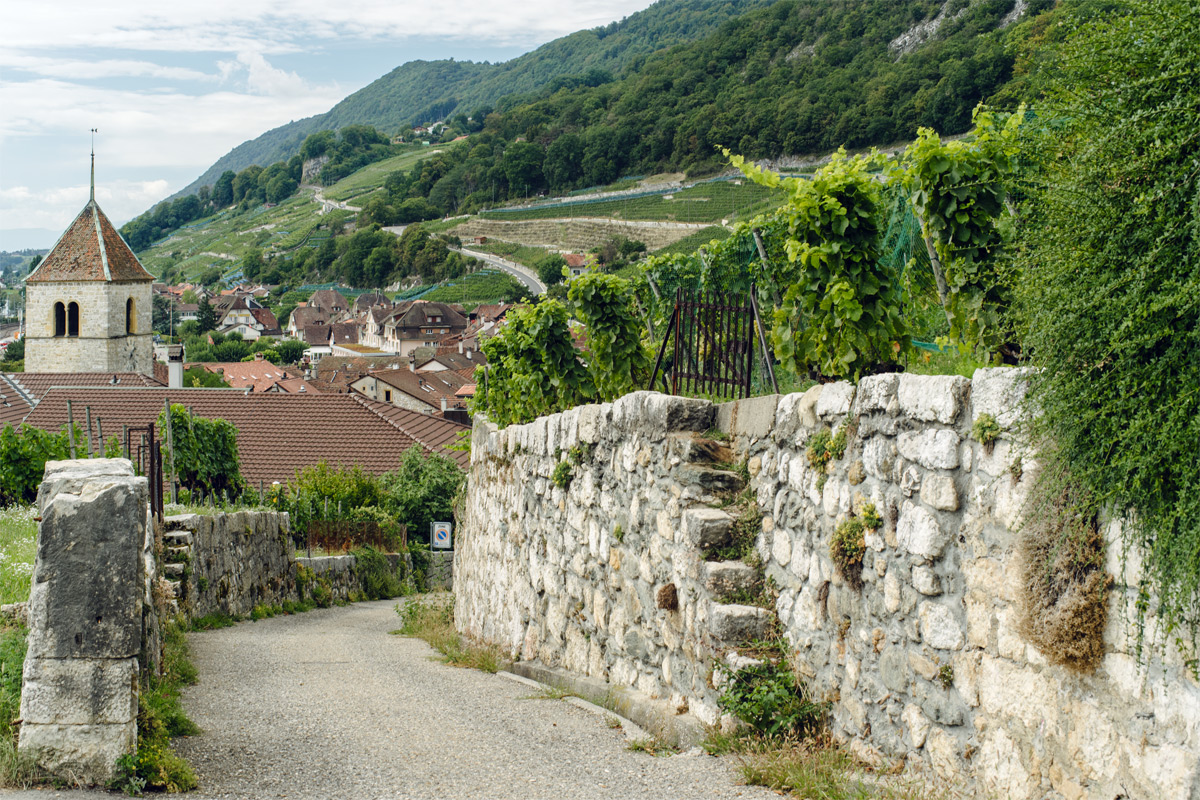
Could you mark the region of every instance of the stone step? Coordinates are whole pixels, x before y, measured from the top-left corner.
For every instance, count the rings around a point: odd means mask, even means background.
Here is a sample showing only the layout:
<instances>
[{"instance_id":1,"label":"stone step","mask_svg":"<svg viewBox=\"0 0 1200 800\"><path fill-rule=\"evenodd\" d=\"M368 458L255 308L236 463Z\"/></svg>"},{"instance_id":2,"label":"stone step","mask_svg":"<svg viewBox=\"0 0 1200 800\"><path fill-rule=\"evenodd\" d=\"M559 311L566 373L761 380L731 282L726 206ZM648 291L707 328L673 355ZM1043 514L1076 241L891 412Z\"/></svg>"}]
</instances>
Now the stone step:
<instances>
[{"instance_id":1,"label":"stone step","mask_svg":"<svg viewBox=\"0 0 1200 800\"><path fill-rule=\"evenodd\" d=\"M682 532L684 539L697 549L705 550L726 545L731 541L734 523L734 519L727 513L719 509L704 507L686 509L682 516Z\"/></svg>"},{"instance_id":2,"label":"stone step","mask_svg":"<svg viewBox=\"0 0 1200 800\"><path fill-rule=\"evenodd\" d=\"M174 547L166 547L164 550L164 558L167 563L185 563L190 561L191 553L191 546L176 546Z\"/></svg>"},{"instance_id":3,"label":"stone step","mask_svg":"<svg viewBox=\"0 0 1200 800\"><path fill-rule=\"evenodd\" d=\"M758 607L735 604L711 603L708 625L710 633L715 640L729 646L734 646L765 638L774 615L770 611Z\"/></svg>"},{"instance_id":4,"label":"stone step","mask_svg":"<svg viewBox=\"0 0 1200 800\"><path fill-rule=\"evenodd\" d=\"M166 531L163 536L164 545L177 547L190 546L193 541L193 532L189 530Z\"/></svg>"},{"instance_id":5,"label":"stone step","mask_svg":"<svg viewBox=\"0 0 1200 800\"><path fill-rule=\"evenodd\" d=\"M173 578L177 578L181 579L183 577L186 567L183 563L168 563L163 565L163 573L168 579Z\"/></svg>"},{"instance_id":6,"label":"stone step","mask_svg":"<svg viewBox=\"0 0 1200 800\"><path fill-rule=\"evenodd\" d=\"M745 486L745 482L739 474L732 471L713 468L695 464L687 464L676 469L676 476L680 483L687 485L694 485L709 493L726 492L738 492Z\"/></svg>"},{"instance_id":7,"label":"stone step","mask_svg":"<svg viewBox=\"0 0 1200 800\"><path fill-rule=\"evenodd\" d=\"M692 464L715 465L730 465L734 463L735 456L729 445L697 434L681 434L674 437L673 448L682 461Z\"/></svg>"},{"instance_id":8,"label":"stone step","mask_svg":"<svg viewBox=\"0 0 1200 800\"><path fill-rule=\"evenodd\" d=\"M705 563L705 579L706 587L712 594L720 596L744 591L749 592L755 591L761 583L761 576L758 570L741 561L718 561Z\"/></svg>"}]
</instances>

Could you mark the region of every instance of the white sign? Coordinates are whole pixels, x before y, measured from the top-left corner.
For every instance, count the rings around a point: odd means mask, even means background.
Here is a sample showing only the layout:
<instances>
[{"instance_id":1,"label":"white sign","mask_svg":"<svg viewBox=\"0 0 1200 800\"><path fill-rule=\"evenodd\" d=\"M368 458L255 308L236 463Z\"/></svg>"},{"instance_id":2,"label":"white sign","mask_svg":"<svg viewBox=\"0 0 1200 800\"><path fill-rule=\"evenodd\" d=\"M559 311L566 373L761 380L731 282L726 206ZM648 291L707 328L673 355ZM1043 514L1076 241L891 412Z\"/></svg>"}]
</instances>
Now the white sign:
<instances>
[{"instance_id":1,"label":"white sign","mask_svg":"<svg viewBox=\"0 0 1200 800\"><path fill-rule=\"evenodd\" d=\"M433 549L452 549L452 529L453 523L449 522L431 522L431 544Z\"/></svg>"}]
</instances>

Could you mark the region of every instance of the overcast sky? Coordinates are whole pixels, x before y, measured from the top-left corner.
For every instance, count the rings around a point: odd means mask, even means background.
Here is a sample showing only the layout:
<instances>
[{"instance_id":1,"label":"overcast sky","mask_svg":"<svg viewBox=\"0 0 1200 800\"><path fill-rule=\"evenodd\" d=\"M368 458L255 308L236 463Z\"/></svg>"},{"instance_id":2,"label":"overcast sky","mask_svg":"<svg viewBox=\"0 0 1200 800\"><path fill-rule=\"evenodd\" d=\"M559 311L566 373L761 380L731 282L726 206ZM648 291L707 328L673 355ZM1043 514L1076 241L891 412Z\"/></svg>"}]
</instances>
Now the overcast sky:
<instances>
[{"instance_id":1,"label":"overcast sky","mask_svg":"<svg viewBox=\"0 0 1200 800\"><path fill-rule=\"evenodd\" d=\"M50 246L88 200L90 129L95 128L97 200L118 226L183 187L233 147L279 125L328 110L342 98L399 65L415 59L506 60L571 32L612 22L651 5L652 0L336 0L106 0L45 0L6 4L0 51L0 250Z\"/></svg>"}]
</instances>

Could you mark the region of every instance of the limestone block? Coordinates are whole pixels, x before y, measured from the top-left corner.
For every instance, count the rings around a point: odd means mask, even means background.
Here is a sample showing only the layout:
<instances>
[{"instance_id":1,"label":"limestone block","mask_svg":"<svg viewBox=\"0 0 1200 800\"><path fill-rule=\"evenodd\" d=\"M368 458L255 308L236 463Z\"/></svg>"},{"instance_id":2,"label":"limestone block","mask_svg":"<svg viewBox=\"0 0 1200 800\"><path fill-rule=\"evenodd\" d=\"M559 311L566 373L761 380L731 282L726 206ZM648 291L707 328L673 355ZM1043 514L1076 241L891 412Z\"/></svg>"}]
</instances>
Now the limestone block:
<instances>
[{"instance_id":1,"label":"limestone block","mask_svg":"<svg viewBox=\"0 0 1200 800\"><path fill-rule=\"evenodd\" d=\"M776 411L774 434L775 441L780 444L790 444L795 442L801 432L815 428L817 424L816 405L824 387L818 383L802 394L789 394L780 398Z\"/></svg>"},{"instance_id":2,"label":"limestone block","mask_svg":"<svg viewBox=\"0 0 1200 800\"><path fill-rule=\"evenodd\" d=\"M629 433L641 433L656 441L662 438L667 432L688 430L693 431L703 431L711 428L714 415L714 406L705 400L664 395L656 392L638 391L623 396L612 404L612 422L615 429Z\"/></svg>"},{"instance_id":3,"label":"limestone block","mask_svg":"<svg viewBox=\"0 0 1200 800\"><path fill-rule=\"evenodd\" d=\"M889 569L884 578L884 588L885 606L888 612L893 614L897 612L901 605L901 598L900 581L894 569Z\"/></svg>"},{"instance_id":4,"label":"limestone block","mask_svg":"<svg viewBox=\"0 0 1200 800\"><path fill-rule=\"evenodd\" d=\"M1030 775L1030 771L1022 762L1020 752L1016 744L1003 727L998 726L989 730L983 740L976 760L983 785L989 796L1011 798L1015 800L1027 800L1036 789L1035 779Z\"/></svg>"},{"instance_id":5,"label":"limestone block","mask_svg":"<svg viewBox=\"0 0 1200 800\"><path fill-rule=\"evenodd\" d=\"M753 589L759 581L759 576L756 570L741 561L724 561L720 562L705 562L705 586L711 592L717 595Z\"/></svg>"},{"instance_id":6,"label":"limestone block","mask_svg":"<svg viewBox=\"0 0 1200 800\"><path fill-rule=\"evenodd\" d=\"M899 373L888 373L865 377L859 382L855 400L855 411L860 414L869 413L886 412L895 398L900 378Z\"/></svg>"},{"instance_id":7,"label":"limestone block","mask_svg":"<svg viewBox=\"0 0 1200 800\"><path fill-rule=\"evenodd\" d=\"M1059 724L1059 707L1056 687L1058 682L1048 677L1040 671L1026 666L1018 666L1006 660L984 655L980 665L979 692L981 708L988 713L1004 717L1011 717L1021 721L1030 730L1044 730L1047 736L1056 734Z\"/></svg>"},{"instance_id":8,"label":"limestone block","mask_svg":"<svg viewBox=\"0 0 1200 800\"><path fill-rule=\"evenodd\" d=\"M936 596L942 594L941 583L939 577L930 567L922 565L918 565L913 567L912 576L912 582L915 589L920 593L927 596Z\"/></svg>"},{"instance_id":9,"label":"limestone block","mask_svg":"<svg viewBox=\"0 0 1200 800\"><path fill-rule=\"evenodd\" d=\"M904 649L898 646L892 645L885 649L878 662L878 674L885 687L899 694L907 693L911 680L911 672L909 667L907 654Z\"/></svg>"},{"instance_id":10,"label":"limestone block","mask_svg":"<svg viewBox=\"0 0 1200 800\"><path fill-rule=\"evenodd\" d=\"M141 641L140 589L142 585L140 553L144 541L148 487L146 479L129 476L103 476L94 483L85 483L80 494L61 493L48 498L42 514L29 609L29 657L78 658L129 658L139 654Z\"/></svg>"},{"instance_id":11,"label":"limestone block","mask_svg":"<svg viewBox=\"0 0 1200 800\"><path fill-rule=\"evenodd\" d=\"M933 601L922 601L918 610L922 640L932 648L944 650L958 650L964 645L965 639L961 624L952 610L944 604Z\"/></svg>"},{"instance_id":12,"label":"limestone block","mask_svg":"<svg viewBox=\"0 0 1200 800\"><path fill-rule=\"evenodd\" d=\"M971 392L971 418L972 424L980 414L987 413L994 417L1001 426L1007 428L1015 424L1025 412L1024 403L1030 382L1036 371L1032 368L997 367L979 369L973 374Z\"/></svg>"},{"instance_id":13,"label":"limestone block","mask_svg":"<svg viewBox=\"0 0 1200 800\"><path fill-rule=\"evenodd\" d=\"M780 529L775 532L772 538L772 558L781 566L787 566L791 557L791 538L789 534L786 530Z\"/></svg>"},{"instance_id":14,"label":"limestone block","mask_svg":"<svg viewBox=\"0 0 1200 800\"><path fill-rule=\"evenodd\" d=\"M764 609L747 605L711 603L708 625L709 631L716 641L731 645L735 645L761 638L765 635L771 619L771 613Z\"/></svg>"},{"instance_id":15,"label":"limestone block","mask_svg":"<svg viewBox=\"0 0 1200 800\"><path fill-rule=\"evenodd\" d=\"M908 552L926 559L935 560L939 558L952 537L951 532L943 528L934 514L922 506L906 502L902 508L896 531L898 542Z\"/></svg>"},{"instance_id":16,"label":"limestone block","mask_svg":"<svg viewBox=\"0 0 1200 800\"><path fill-rule=\"evenodd\" d=\"M735 437L753 440L763 439L771 435L775 422L776 409L781 399L781 395L767 395L738 401L725 406L732 406L730 412L729 429L719 428Z\"/></svg>"},{"instance_id":17,"label":"limestone block","mask_svg":"<svg viewBox=\"0 0 1200 800\"><path fill-rule=\"evenodd\" d=\"M919 469L914 465L909 465L903 472L900 482L901 493L906 497L911 497L920 490L922 479L922 475Z\"/></svg>"},{"instance_id":18,"label":"limestone block","mask_svg":"<svg viewBox=\"0 0 1200 800\"><path fill-rule=\"evenodd\" d=\"M825 418L836 416L843 416L849 413L855 392L854 384L844 381L825 385L824 389L817 400L815 410L818 417Z\"/></svg>"},{"instance_id":19,"label":"limestone block","mask_svg":"<svg viewBox=\"0 0 1200 800\"><path fill-rule=\"evenodd\" d=\"M864 467L868 475L879 480L889 480L897 452L893 439L881 436L874 436L865 442L862 456Z\"/></svg>"},{"instance_id":20,"label":"limestone block","mask_svg":"<svg viewBox=\"0 0 1200 800\"><path fill-rule=\"evenodd\" d=\"M965 707L954 691L945 689L937 684L929 682L919 682L916 687L916 694L918 703L927 717L937 724L951 727L961 725L966 721L966 711Z\"/></svg>"},{"instance_id":21,"label":"limestone block","mask_svg":"<svg viewBox=\"0 0 1200 800\"><path fill-rule=\"evenodd\" d=\"M915 462L928 469L955 469L959 464L958 444L960 440L958 434L949 429L929 429L921 431L906 431L897 436L897 445L899 452L904 458Z\"/></svg>"},{"instance_id":22,"label":"limestone block","mask_svg":"<svg viewBox=\"0 0 1200 800\"><path fill-rule=\"evenodd\" d=\"M111 459L83 459L52 461L46 463L42 482L39 487L37 502L39 513L45 511L45 503L59 493L80 494L84 484L108 478L135 477L135 472L131 461L123 458Z\"/></svg>"},{"instance_id":23,"label":"limestone block","mask_svg":"<svg viewBox=\"0 0 1200 800\"><path fill-rule=\"evenodd\" d=\"M968 379L958 376L930 376L905 373L900 375L897 391L897 396L901 413L916 420L946 424L953 424L962 407L964 398L971 383Z\"/></svg>"},{"instance_id":24,"label":"limestone block","mask_svg":"<svg viewBox=\"0 0 1200 800\"><path fill-rule=\"evenodd\" d=\"M118 758L135 750L137 738L136 721L119 724L67 725L57 724L25 724L21 726L18 746L20 751L37 754L37 764L52 773L67 775L83 785L106 785L114 776L114 768Z\"/></svg>"},{"instance_id":25,"label":"limestone block","mask_svg":"<svg viewBox=\"0 0 1200 800\"><path fill-rule=\"evenodd\" d=\"M701 507L685 510L682 516L682 539L698 549L703 550L724 545L730 541L734 520L729 514L718 509Z\"/></svg>"},{"instance_id":26,"label":"limestone block","mask_svg":"<svg viewBox=\"0 0 1200 800\"><path fill-rule=\"evenodd\" d=\"M908 743L911 747L919 749L924 746L930 727L930 723L917 705L911 703L906 705L902 717Z\"/></svg>"},{"instance_id":27,"label":"limestone block","mask_svg":"<svg viewBox=\"0 0 1200 800\"><path fill-rule=\"evenodd\" d=\"M944 780L951 781L961 776L962 762L959 753L959 747L956 739L939 727L933 727L928 734L925 747L934 770Z\"/></svg>"},{"instance_id":28,"label":"limestone block","mask_svg":"<svg viewBox=\"0 0 1200 800\"><path fill-rule=\"evenodd\" d=\"M138 696L134 690L138 674L137 658L113 659L80 659L34 658L27 660L24 668L21 713L25 724L85 725L90 724L122 724L136 721Z\"/></svg>"},{"instance_id":29,"label":"limestone block","mask_svg":"<svg viewBox=\"0 0 1200 800\"><path fill-rule=\"evenodd\" d=\"M925 477L921 486L921 500L925 503L936 509L944 511L957 511L959 507L957 491L952 478L946 475L932 474Z\"/></svg>"}]
</instances>

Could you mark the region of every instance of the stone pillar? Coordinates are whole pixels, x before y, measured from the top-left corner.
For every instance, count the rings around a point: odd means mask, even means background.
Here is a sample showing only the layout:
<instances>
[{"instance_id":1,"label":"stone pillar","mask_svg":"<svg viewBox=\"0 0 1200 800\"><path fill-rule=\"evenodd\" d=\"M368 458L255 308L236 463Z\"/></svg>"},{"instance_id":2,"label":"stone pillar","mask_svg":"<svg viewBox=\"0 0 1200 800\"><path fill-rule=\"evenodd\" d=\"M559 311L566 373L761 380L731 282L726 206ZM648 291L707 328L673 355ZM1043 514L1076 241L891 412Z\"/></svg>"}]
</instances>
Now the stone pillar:
<instances>
[{"instance_id":1,"label":"stone pillar","mask_svg":"<svg viewBox=\"0 0 1200 800\"><path fill-rule=\"evenodd\" d=\"M52 773L82 783L107 783L112 777L117 758L136 749L138 693L144 587L143 549L147 538L148 482L135 476L131 462L122 458L49 462L37 501L41 517L29 607L29 632L21 707L20 751L35 753L39 764Z\"/></svg>"}]
</instances>

